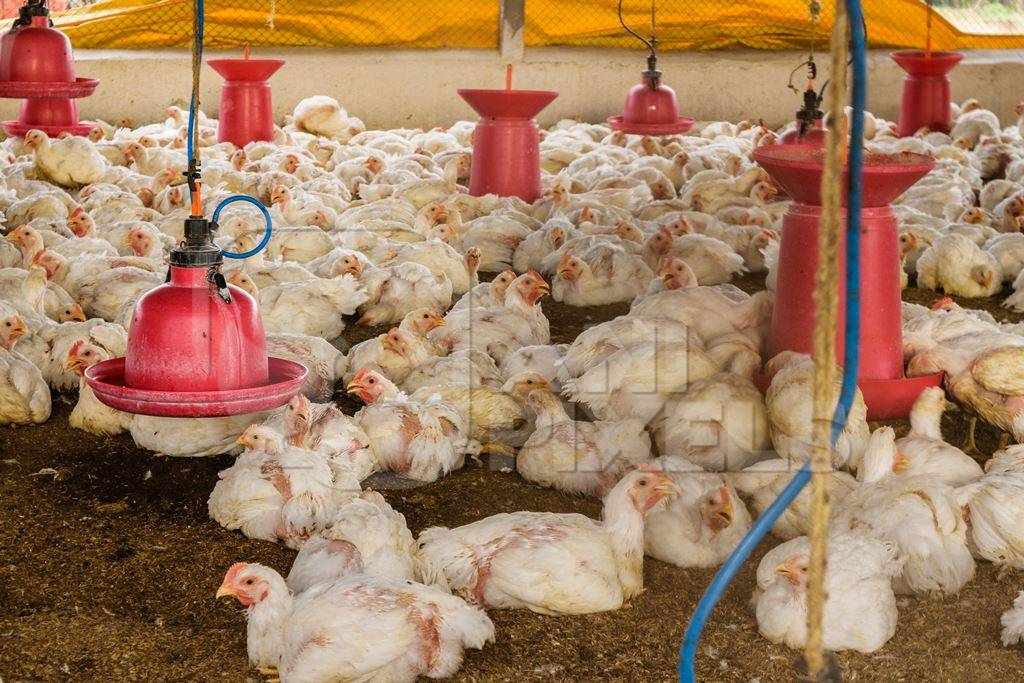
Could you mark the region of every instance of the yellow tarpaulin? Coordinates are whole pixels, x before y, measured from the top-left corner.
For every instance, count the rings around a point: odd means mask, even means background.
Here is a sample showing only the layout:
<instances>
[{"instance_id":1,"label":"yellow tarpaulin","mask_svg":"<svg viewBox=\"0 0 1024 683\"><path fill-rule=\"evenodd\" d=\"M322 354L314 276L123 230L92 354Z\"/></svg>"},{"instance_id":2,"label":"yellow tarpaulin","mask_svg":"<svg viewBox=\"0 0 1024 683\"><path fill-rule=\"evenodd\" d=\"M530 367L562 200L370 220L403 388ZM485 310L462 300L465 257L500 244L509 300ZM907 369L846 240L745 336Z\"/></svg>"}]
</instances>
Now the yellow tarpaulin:
<instances>
[{"instance_id":1,"label":"yellow tarpaulin","mask_svg":"<svg viewBox=\"0 0 1024 683\"><path fill-rule=\"evenodd\" d=\"M498 41L498 0L270 0L263 2L236 0L206 0L206 45L210 47L265 46L314 46L337 47L386 46L417 48L463 47L495 48ZM821 20L812 25L804 0L661 0L657 13L657 33L661 49L710 49L734 47L769 49L805 49L812 38L824 48L832 20L831 0L824 0ZM56 16L56 23L79 48L151 48L188 46L191 33L192 0L103 0ZM615 0L526 0L526 45L535 46L552 45L638 47L638 43L625 35L618 23ZM923 47L928 7L919 0L865 0L864 7L870 44L875 47ZM962 31L936 13L932 23L932 44L935 49L1000 48L1024 48L1024 36L987 35ZM641 14L647 2L628 1L627 21L645 36L649 31L649 16Z\"/></svg>"}]
</instances>

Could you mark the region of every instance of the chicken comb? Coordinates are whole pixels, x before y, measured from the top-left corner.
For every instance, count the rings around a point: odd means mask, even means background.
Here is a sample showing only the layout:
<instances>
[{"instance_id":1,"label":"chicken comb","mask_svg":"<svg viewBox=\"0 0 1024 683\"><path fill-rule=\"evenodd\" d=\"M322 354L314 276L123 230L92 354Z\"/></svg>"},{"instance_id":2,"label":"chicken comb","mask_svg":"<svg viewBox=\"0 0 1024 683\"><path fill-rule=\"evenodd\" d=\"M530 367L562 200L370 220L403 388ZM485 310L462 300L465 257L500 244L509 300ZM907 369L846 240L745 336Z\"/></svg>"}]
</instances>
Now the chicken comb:
<instances>
[{"instance_id":1,"label":"chicken comb","mask_svg":"<svg viewBox=\"0 0 1024 683\"><path fill-rule=\"evenodd\" d=\"M71 217L76 217L83 214L84 213L84 209L83 208L79 206L74 209L71 214Z\"/></svg>"},{"instance_id":2,"label":"chicken comb","mask_svg":"<svg viewBox=\"0 0 1024 683\"><path fill-rule=\"evenodd\" d=\"M223 584L231 584L241 571L243 571L248 565L248 563L242 562L238 562L231 565L227 571L224 580Z\"/></svg>"},{"instance_id":3,"label":"chicken comb","mask_svg":"<svg viewBox=\"0 0 1024 683\"><path fill-rule=\"evenodd\" d=\"M931 310L938 310L947 305L955 303L951 297L944 297L937 300L931 304Z\"/></svg>"},{"instance_id":4,"label":"chicken comb","mask_svg":"<svg viewBox=\"0 0 1024 683\"><path fill-rule=\"evenodd\" d=\"M671 237L672 235L671 229L667 226L663 226L659 229L659 233L666 235Z\"/></svg>"},{"instance_id":5,"label":"chicken comb","mask_svg":"<svg viewBox=\"0 0 1024 683\"><path fill-rule=\"evenodd\" d=\"M655 473L662 474L663 470L657 465L651 464L641 464L637 469L638 471L651 473Z\"/></svg>"},{"instance_id":6,"label":"chicken comb","mask_svg":"<svg viewBox=\"0 0 1024 683\"><path fill-rule=\"evenodd\" d=\"M75 355L79 352L85 341L84 339L77 339L70 348L68 352L68 357Z\"/></svg>"},{"instance_id":7,"label":"chicken comb","mask_svg":"<svg viewBox=\"0 0 1024 683\"><path fill-rule=\"evenodd\" d=\"M354 381L359 380L365 377L374 371L369 367L364 367L357 372L353 379Z\"/></svg>"}]
</instances>

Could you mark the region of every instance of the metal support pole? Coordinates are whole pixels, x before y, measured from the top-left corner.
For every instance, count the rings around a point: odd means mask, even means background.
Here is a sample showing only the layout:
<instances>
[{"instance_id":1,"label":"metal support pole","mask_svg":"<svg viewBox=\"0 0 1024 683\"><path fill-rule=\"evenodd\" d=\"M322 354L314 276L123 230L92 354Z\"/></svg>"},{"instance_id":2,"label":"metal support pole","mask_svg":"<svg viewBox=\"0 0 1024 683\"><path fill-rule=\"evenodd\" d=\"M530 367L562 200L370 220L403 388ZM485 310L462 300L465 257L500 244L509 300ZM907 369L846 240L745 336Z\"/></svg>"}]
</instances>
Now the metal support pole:
<instances>
[{"instance_id":1,"label":"metal support pole","mask_svg":"<svg viewBox=\"0 0 1024 683\"><path fill-rule=\"evenodd\" d=\"M501 59L511 62L519 61L523 58L524 48L525 0L499 0L499 52Z\"/></svg>"}]
</instances>

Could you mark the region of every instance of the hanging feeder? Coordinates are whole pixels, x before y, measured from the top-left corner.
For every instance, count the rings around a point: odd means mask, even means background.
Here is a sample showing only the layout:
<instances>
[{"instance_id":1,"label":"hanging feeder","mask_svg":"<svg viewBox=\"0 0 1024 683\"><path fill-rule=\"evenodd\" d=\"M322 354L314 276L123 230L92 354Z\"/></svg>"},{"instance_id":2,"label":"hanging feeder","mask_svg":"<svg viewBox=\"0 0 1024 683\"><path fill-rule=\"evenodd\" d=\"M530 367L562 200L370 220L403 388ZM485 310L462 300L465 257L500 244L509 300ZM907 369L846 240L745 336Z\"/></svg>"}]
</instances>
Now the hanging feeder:
<instances>
[{"instance_id":1,"label":"hanging feeder","mask_svg":"<svg viewBox=\"0 0 1024 683\"><path fill-rule=\"evenodd\" d=\"M539 127L533 118L559 95L554 91L517 90L511 89L511 64L506 68L506 86L505 90L483 89L458 89L458 94L481 116L474 131L469 190L474 197L493 193L502 196L517 196L528 202L536 200L542 193L540 178Z\"/></svg>"},{"instance_id":2,"label":"hanging feeder","mask_svg":"<svg viewBox=\"0 0 1024 683\"><path fill-rule=\"evenodd\" d=\"M926 387L940 385L942 373L906 379L903 358L897 222L889 203L933 169L935 160L919 153L866 154L863 170L863 208L861 212L861 324L858 383L868 408L868 420L893 419L907 416L918 395ZM765 358L771 358L785 350L811 354L813 345L815 276L818 256L818 231L821 215L821 180L824 169L824 150L810 145L770 145L754 150L754 160L794 199L783 219L775 302ZM839 362L843 358L845 321L840 319L836 331L836 357ZM845 278L845 237L839 253L839 281ZM839 309L845 310L845 294L840 292ZM759 384L766 388L767 378L759 376ZM842 182L845 205L846 169Z\"/></svg>"},{"instance_id":3,"label":"hanging feeder","mask_svg":"<svg viewBox=\"0 0 1024 683\"><path fill-rule=\"evenodd\" d=\"M222 59L210 60L207 64L225 79L221 92L218 129L218 141L231 143L240 148L254 141L273 141L274 127L271 88L267 81L286 62L278 59L251 59L249 49L245 48L243 59Z\"/></svg>"},{"instance_id":4,"label":"hanging feeder","mask_svg":"<svg viewBox=\"0 0 1024 683\"><path fill-rule=\"evenodd\" d=\"M951 95L948 74L964 57L963 53L952 51L932 51L931 44L933 11L932 0L927 0L926 15L926 37L924 50L904 50L891 53L891 58L908 73L904 81L897 135L910 138L923 128L933 131L949 133L951 120Z\"/></svg>"},{"instance_id":5,"label":"hanging feeder","mask_svg":"<svg viewBox=\"0 0 1024 683\"><path fill-rule=\"evenodd\" d=\"M647 58L647 69L642 74L642 82L632 87L627 95L622 115L608 117L607 122L612 129L631 134L657 136L664 136L684 133L692 127L694 119L679 116L676 93L670 87L661 83L662 72L657 67L656 38L654 34L655 20L655 9L652 3L650 40L645 39L634 31L625 23L622 13L622 0L619 0L618 13L620 23L627 32L639 40L649 49L650 53Z\"/></svg>"},{"instance_id":6,"label":"hanging feeder","mask_svg":"<svg viewBox=\"0 0 1024 683\"><path fill-rule=\"evenodd\" d=\"M21 136L35 128L53 137L66 132L75 135L85 135L94 127L93 123L79 121L76 99L91 95L99 83L96 79L76 78L70 41L63 33L53 28L44 0L30 0L21 8L12 28L0 38L0 98L22 99L18 120L0 123L9 135Z\"/></svg>"},{"instance_id":7,"label":"hanging feeder","mask_svg":"<svg viewBox=\"0 0 1024 683\"><path fill-rule=\"evenodd\" d=\"M267 356L264 330L255 301L244 290L228 285L220 271L224 258L242 259L256 254L269 243L273 224L269 212L259 200L246 195L233 195L219 202L210 220L203 217L196 117L203 39L203 2L196 0L196 41L198 48L193 58L194 87L189 108L186 175L191 199L191 216L184 221L184 240L170 252L168 281L141 296L134 310L125 357L104 361L89 368L83 377L103 404L131 413L168 417L218 417L267 410L282 405L298 392L308 372L304 366L293 361ZM248 202L262 211L266 227L262 241L244 254L223 251L214 245L212 237L222 208L236 202Z\"/></svg>"}]
</instances>

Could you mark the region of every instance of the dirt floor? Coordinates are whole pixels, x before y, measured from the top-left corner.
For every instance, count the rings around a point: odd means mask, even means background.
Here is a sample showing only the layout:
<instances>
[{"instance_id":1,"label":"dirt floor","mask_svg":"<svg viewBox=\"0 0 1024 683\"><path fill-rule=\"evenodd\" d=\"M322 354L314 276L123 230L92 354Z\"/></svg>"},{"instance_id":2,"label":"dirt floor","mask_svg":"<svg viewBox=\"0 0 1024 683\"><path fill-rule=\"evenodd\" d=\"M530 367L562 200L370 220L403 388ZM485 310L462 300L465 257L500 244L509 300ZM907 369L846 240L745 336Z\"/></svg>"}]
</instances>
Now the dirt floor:
<instances>
[{"instance_id":1,"label":"dirt floor","mask_svg":"<svg viewBox=\"0 0 1024 683\"><path fill-rule=\"evenodd\" d=\"M56 401L53 419L41 427L0 429L0 681L161 681L260 680L246 660L244 615L237 603L213 599L227 566L236 561L257 561L287 572L293 551L226 531L207 518L206 505L218 471L229 465L229 456L200 459L157 458L135 448L128 436L104 440L67 427L70 405ZM675 679L679 645L688 618L714 572L681 569L649 559L645 566L646 592L618 612L578 617L549 618L522 611L492 611L498 642L469 654L457 678L466 681L667 681ZM901 598L897 635L876 655L842 654L838 657L846 681L1007 681L1024 679L1024 652L999 644L999 617L1024 585L1018 573L999 580L990 565L979 562L977 578L956 598ZM430 486L385 494L415 533L430 525L457 526L494 513L527 509L599 514L599 504L528 484L516 475L470 465ZM777 541L768 538L725 594L702 640L697 670L702 681L790 681L797 653L761 638L748 606L758 559ZM625 312L627 305L575 310L545 301L555 341L570 341L586 326ZM966 420L954 412L944 419L944 435L954 443L963 442ZM978 444L986 456L994 450L999 434L979 425ZM1018 320L992 301L970 302L1004 319ZM906 299L929 304L937 295L908 289ZM758 289L764 280L748 277L741 286ZM354 405L343 399L346 412Z\"/></svg>"}]
</instances>

